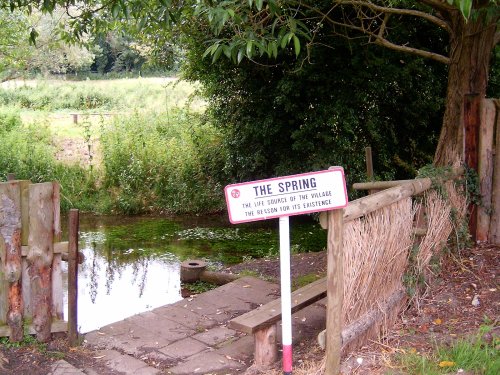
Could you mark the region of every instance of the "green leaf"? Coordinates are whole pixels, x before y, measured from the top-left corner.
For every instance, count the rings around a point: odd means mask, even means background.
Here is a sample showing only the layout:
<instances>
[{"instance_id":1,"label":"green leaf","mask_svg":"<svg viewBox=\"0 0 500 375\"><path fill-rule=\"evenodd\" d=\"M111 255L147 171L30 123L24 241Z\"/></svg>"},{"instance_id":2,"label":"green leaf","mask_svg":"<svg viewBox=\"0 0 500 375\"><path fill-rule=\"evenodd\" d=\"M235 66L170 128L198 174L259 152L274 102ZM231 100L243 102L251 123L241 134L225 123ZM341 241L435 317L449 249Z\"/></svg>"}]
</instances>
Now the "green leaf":
<instances>
[{"instance_id":1,"label":"green leaf","mask_svg":"<svg viewBox=\"0 0 500 375\"><path fill-rule=\"evenodd\" d=\"M467 19L470 17L472 9L472 5L473 1L471 0L461 0L460 3L460 9L465 18Z\"/></svg>"},{"instance_id":2,"label":"green leaf","mask_svg":"<svg viewBox=\"0 0 500 375\"><path fill-rule=\"evenodd\" d=\"M254 41L251 40L247 41L246 48L246 55L250 58L252 56L253 42Z\"/></svg>"},{"instance_id":3,"label":"green leaf","mask_svg":"<svg viewBox=\"0 0 500 375\"><path fill-rule=\"evenodd\" d=\"M283 50L289 42L293 34L291 33L287 33L282 37L280 45Z\"/></svg>"},{"instance_id":4,"label":"green leaf","mask_svg":"<svg viewBox=\"0 0 500 375\"><path fill-rule=\"evenodd\" d=\"M239 64L243 59L244 55L244 51L243 47L239 49L237 57L237 63Z\"/></svg>"},{"instance_id":5,"label":"green leaf","mask_svg":"<svg viewBox=\"0 0 500 375\"><path fill-rule=\"evenodd\" d=\"M215 54L214 52L212 58L212 63L215 63L217 61L221 54L223 50L222 46L220 46L215 50Z\"/></svg>"},{"instance_id":6,"label":"green leaf","mask_svg":"<svg viewBox=\"0 0 500 375\"><path fill-rule=\"evenodd\" d=\"M262 9L263 5L263 0L256 0L256 6L259 11Z\"/></svg>"},{"instance_id":7,"label":"green leaf","mask_svg":"<svg viewBox=\"0 0 500 375\"><path fill-rule=\"evenodd\" d=\"M301 47L299 38L295 35L293 35L294 46L296 58L297 57L299 56Z\"/></svg>"},{"instance_id":8,"label":"green leaf","mask_svg":"<svg viewBox=\"0 0 500 375\"><path fill-rule=\"evenodd\" d=\"M119 5L118 3L114 3L111 10L113 18L117 18L119 11Z\"/></svg>"}]
</instances>

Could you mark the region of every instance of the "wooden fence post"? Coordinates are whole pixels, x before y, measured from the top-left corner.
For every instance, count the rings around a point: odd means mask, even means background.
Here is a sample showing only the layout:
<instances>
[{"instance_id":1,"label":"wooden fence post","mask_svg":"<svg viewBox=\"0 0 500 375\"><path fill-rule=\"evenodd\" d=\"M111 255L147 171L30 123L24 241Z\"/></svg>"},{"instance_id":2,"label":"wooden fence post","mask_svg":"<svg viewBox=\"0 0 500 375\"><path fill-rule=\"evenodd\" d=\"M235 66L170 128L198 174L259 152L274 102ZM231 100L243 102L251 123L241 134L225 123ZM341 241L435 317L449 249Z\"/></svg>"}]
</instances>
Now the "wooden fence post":
<instances>
[{"instance_id":1,"label":"wooden fence post","mask_svg":"<svg viewBox=\"0 0 500 375\"><path fill-rule=\"evenodd\" d=\"M477 228L476 241L487 242L490 222L492 195L493 163L493 154L494 132L496 111L494 102L489 99L483 99L481 102L479 142L478 171L479 183L480 183L481 203L477 210Z\"/></svg>"},{"instance_id":2,"label":"wooden fence post","mask_svg":"<svg viewBox=\"0 0 500 375\"><path fill-rule=\"evenodd\" d=\"M479 138L480 116L480 111L481 97L477 94L466 94L464 100L464 123L465 137L464 160L467 166L477 171L478 167L478 148ZM473 240L476 241L477 221L477 207L474 205L470 205L469 208L470 217L469 226L469 230Z\"/></svg>"},{"instance_id":3,"label":"wooden fence post","mask_svg":"<svg viewBox=\"0 0 500 375\"><path fill-rule=\"evenodd\" d=\"M6 303L3 308L2 314L7 313L6 320L10 328L10 341L17 342L23 340L23 311L22 288L21 278L22 274L21 233L21 192L19 182L0 183L0 255L1 261L4 267L2 277L7 283L0 283L0 288L6 288L8 291L8 298L3 297L2 304Z\"/></svg>"},{"instance_id":4,"label":"wooden fence post","mask_svg":"<svg viewBox=\"0 0 500 375\"><path fill-rule=\"evenodd\" d=\"M496 121L496 127L495 156L493 172L492 193L492 214L490 222L490 226L489 241L493 244L500 245L500 101L497 101L497 105L496 108L497 112Z\"/></svg>"},{"instance_id":5,"label":"wooden fence post","mask_svg":"<svg viewBox=\"0 0 500 375\"><path fill-rule=\"evenodd\" d=\"M343 239L344 209L338 209L328 212L328 229L327 252L327 302L326 337L326 374L336 375L340 373L340 363L342 339L341 335L342 331L343 280Z\"/></svg>"},{"instance_id":6,"label":"wooden fence post","mask_svg":"<svg viewBox=\"0 0 500 375\"><path fill-rule=\"evenodd\" d=\"M69 213L68 242L69 240L68 249L68 332L69 344L75 347L78 343L78 312L77 314L78 301L77 297L78 293L78 253L79 231L79 211L76 209L71 209Z\"/></svg>"},{"instance_id":7,"label":"wooden fence post","mask_svg":"<svg viewBox=\"0 0 500 375\"><path fill-rule=\"evenodd\" d=\"M16 179L16 177L14 173L8 173L7 176L7 181L12 181Z\"/></svg>"},{"instance_id":8,"label":"wooden fence post","mask_svg":"<svg viewBox=\"0 0 500 375\"><path fill-rule=\"evenodd\" d=\"M39 341L46 342L50 340L51 336L52 314L52 300L51 269L53 257L54 221L53 194L53 183L38 183L29 186L29 209L30 213L28 249L29 274L31 281L31 304L33 320L33 327Z\"/></svg>"}]
</instances>

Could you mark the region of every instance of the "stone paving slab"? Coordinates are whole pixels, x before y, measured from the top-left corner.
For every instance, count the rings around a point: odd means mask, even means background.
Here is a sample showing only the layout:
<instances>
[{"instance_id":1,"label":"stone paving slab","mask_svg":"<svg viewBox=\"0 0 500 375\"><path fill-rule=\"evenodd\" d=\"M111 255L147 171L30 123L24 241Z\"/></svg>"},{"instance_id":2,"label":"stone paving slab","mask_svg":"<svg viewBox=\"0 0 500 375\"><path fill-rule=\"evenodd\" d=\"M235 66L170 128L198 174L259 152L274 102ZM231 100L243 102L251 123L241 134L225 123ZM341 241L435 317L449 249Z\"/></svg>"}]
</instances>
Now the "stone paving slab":
<instances>
[{"instance_id":1,"label":"stone paving slab","mask_svg":"<svg viewBox=\"0 0 500 375\"><path fill-rule=\"evenodd\" d=\"M172 358L176 358L181 360L185 359L185 358L206 350L209 348L206 344L189 337L182 340L176 342L163 348L158 351Z\"/></svg>"},{"instance_id":2,"label":"stone paving slab","mask_svg":"<svg viewBox=\"0 0 500 375\"><path fill-rule=\"evenodd\" d=\"M226 327L226 323L234 317L251 310L278 297L279 286L251 277L245 277L195 297L184 299L173 304L154 309L101 328L86 335L86 341L102 349L104 357L99 361L104 361L111 373L115 373L147 375L160 373L157 369L148 365L145 361L156 362L168 367L167 373L175 375L211 374L234 374L250 366L254 349L253 336L240 333ZM325 320L325 308L317 303L293 315L294 333L294 341L311 330L310 326ZM281 336L280 328L277 336Z\"/></svg>"},{"instance_id":3,"label":"stone paving slab","mask_svg":"<svg viewBox=\"0 0 500 375\"><path fill-rule=\"evenodd\" d=\"M98 353L98 357L103 356L102 360L103 359L106 365L116 371L121 372L125 374L146 375L155 375L161 373L158 369L149 366L144 362L129 355L123 354L117 351L113 350L103 350Z\"/></svg>"},{"instance_id":4,"label":"stone paving slab","mask_svg":"<svg viewBox=\"0 0 500 375\"><path fill-rule=\"evenodd\" d=\"M221 371L230 371L244 368L244 364L229 358L226 356L212 352L203 352L190 357L187 361L169 369L168 374L183 375L204 374Z\"/></svg>"},{"instance_id":5,"label":"stone paving slab","mask_svg":"<svg viewBox=\"0 0 500 375\"><path fill-rule=\"evenodd\" d=\"M199 333L193 336L192 335L193 339L200 341L208 346L216 346L223 342L224 342L231 338L235 337L236 333L237 332L224 326L219 326L221 327L216 327L205 332Z\"/></svg>"},{"instance_id":6,"label":"stone paving slab","mask_svg":"<svg viewBox=\"0 0 500 375\"><path fill-rule=\"evenodd\" d=\"M86 375L85 373L64 360L60 360L52 364L51 369L48 375Z\"/></svg>"}]
</instances>

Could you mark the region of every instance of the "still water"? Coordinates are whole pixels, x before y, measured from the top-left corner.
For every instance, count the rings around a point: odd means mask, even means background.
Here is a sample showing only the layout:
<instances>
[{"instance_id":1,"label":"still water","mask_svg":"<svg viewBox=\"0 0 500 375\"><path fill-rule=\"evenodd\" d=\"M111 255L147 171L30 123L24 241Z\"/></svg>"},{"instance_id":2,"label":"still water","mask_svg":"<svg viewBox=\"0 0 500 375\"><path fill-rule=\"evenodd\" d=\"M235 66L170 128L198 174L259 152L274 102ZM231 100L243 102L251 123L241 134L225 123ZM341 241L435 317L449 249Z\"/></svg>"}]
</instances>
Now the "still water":
<instances>
[{"instance_id":1,"label":"still water","mask_svg":"<svg viewBox=\"0 0 500 375\"><path fill-rule=\"evenodd\" d=\"M144 311L175 302L181 299L180 284L180 262L189 259L204 259L212 269L219 269L226 265L239 262L252 257L258 258L277 254L279 249L277 221L270 221L232 226L224 216L163 218L155 217L101 217L82 215L80 219L80 238L79 249L85 256L85 262L79 266L78 285L78 315L80 332L84 333ZM322 250L326 241L326 234L315 221L299 219L291 220L292 251L315 251ZM63 271L67 272L67 263L63 262ZM64 281L67 286L67 276L65 272Z\"/></svg>"}]
</instances>

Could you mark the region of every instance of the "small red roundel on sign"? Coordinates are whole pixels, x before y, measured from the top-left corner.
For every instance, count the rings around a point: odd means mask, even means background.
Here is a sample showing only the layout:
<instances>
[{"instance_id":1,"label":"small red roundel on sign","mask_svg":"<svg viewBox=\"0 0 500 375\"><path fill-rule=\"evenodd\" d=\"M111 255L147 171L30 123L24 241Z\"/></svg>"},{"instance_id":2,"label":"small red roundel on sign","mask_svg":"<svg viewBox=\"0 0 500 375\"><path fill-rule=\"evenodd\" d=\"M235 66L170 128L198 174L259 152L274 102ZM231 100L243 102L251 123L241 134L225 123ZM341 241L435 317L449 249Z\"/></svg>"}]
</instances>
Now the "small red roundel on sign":
<instances>
[{"instance_id":1,"label":"small red roundel on sign","mask_svg":"<svg viewBox=\"0 0 500 375\"><path fill-rule=\"evenodd\" d=\"M239 198L240 196L240 191L237 189L233 189L231 192L231 196L234 198Z\"/></svg>"}]
</instances>

